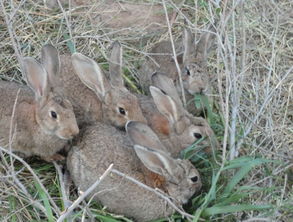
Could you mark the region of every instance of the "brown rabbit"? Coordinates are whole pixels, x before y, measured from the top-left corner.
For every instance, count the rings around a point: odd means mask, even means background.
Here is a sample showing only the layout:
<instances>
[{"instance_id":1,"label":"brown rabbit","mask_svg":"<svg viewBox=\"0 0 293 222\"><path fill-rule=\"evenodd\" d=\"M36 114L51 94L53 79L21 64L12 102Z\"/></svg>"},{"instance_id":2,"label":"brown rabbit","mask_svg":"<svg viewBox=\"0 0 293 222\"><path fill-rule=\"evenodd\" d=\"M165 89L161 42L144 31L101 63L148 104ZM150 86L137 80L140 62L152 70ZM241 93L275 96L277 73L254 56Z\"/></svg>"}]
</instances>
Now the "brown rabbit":
<instances>
[{"instance_id":1,"label":"brown rabbit","mask_svg":"<svg viewBox=\"0 0 293 222\"><path fill-rule=\"evenodd\" d=\"M195 40L191 32L188 28L184 28L183 37L183 43L184 53L177 56L178 61L181 69L182 75L183 87L185 91L186 100L188 105L187 110L193 114L198 115L204 110L200 109L196 109L195 105L191 101L194 97L194 93L203 93L208 95L210 93L209 79L207 69L207 55L212 45L214 36L212 31L205 32L201 36L199 41L195 46ZM147 90L151 83L151 74L157 71L165 74L173 80L181 97L181 89L177 69L174 60L171 43L170 41L163 41L156 44L150 51L152 59L147 58L146 62L140 67L140 81L144 90ZM209 29L214 31L213 26Z\"/></svg>"},{"instance_id":2,"label":"brown rabbit","mask_svg":"<svg viewBox=\"0 0 293 222\"><path fill-rule=\"evenodd\" d=\"M110 81L108 81L98 64L93 60L79 53L74 53L71 57L67 55L61 56L62 70L61 75L66 94L73 105L79 126L86 124L93 124L97 122L107 122L119 128L123 128L128 120L135 120L145 122L145 118L143 116L136 97L129 92L123 85L122 70L122 50L121 46L118 42L114 42L110 58ZM55 49L52 45L45 45L42 50L42 57L46 58L53 54L51 52Z\"/></svg>"},{"instance_id":3,"label":"brown rabbit","mask_svg":"<svg viewBox=\"0 0 293 222\"><path fill-rule=\"evenodd\" d=\"M32 58L28 57L23 59L24 68L23 73L26 77L26 81L30 88L11 82L0 81L0 86L0 139L1 145L8 149L10 140L12 150L20 153L27 157L36 155L48 161L61 158L61 156L56 153L66 145L68 140L72 139L79 131L71 103L64 96L61 88L56 81L59 65L59 59L58 55L47 64L48 72L44 66ZM12 116L14 104L18 94L14 117ZM10 136L10 129L12 133Z\"/></svg>"},{"instance_id":4,"label":"brown rabbit","mask_svg":"<svg viewBox=\"0 0 293 222\"><path fill-rule=\"evenodd\" d=\"M164 145L173 157L178 157L180 151L192 144L203 137L209 137L201 143L204 145L208 145L209 149L217 146L213 132L206 120L200 117L194 117L184 109L176 89L172 80L166 76L157 73L153 75L152 80L153 84L159 87L160 89L150 85L150 91L153 99L143 96L139 96L139 99L143 113L149 125L158 136Z\"/></svg>"},{"instance_id":5,"label":"brown rabbit","mask_svg":"<svg viewBox=\"0 0 293 222\"><path fill-rule=\"evenodd\" d=\"M128 134L113 127L102 123L87 128L80 143L76 146L72 148L68 156L67 165L75 184L83 191L87 189L100 177L110 164L114 163L114 168L126 174L143 183L160 188L173 198L175 202L180 205L187 202L192 195L201 188L201 181L199 173L191 163L187 160L174 159L164 152L165 149L153 131L146 125L139 122L131 121L125 126ZM124 215L140 222L144 221L148 221L171 215L175 211L165 201L155 194L122 177L115 174L111 174L104 179L95 190L94 199L100 202L112 212ZM159 183L153 180L159 177L163 178ZM134 149L129 137L135 142ZM147 173L148 170L153 173Z\"/></svg>"}]
</instances>

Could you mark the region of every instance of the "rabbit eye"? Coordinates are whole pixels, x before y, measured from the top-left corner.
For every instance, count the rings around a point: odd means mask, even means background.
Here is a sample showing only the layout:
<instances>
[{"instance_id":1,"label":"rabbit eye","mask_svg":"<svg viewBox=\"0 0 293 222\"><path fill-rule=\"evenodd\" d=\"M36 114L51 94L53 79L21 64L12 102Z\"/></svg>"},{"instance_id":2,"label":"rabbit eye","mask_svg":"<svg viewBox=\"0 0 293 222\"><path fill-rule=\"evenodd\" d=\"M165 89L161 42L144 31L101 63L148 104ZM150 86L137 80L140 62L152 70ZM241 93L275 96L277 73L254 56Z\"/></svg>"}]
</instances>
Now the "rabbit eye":
<instances>
[{"instance_id":1,"label":"rabbit eye","mask_svg":"<svg viewBox=\"0 0 293 222\"><path fill-rule=\"evenodd\" d=\"M188 76L190 76L190 72L188 68L186 67L185 66L185 71Z\"/></svg>"},{"instance_id":2,"label":"rabbit eye","mask_svg":"<svg viewBox=\"0 0 293 222\"><path fill-rule=\"evenodd\" d=\"M197 139L203 138L201 137L203 136L199 133L193 133L193 136Z\"/></svg>"},{"instance_id":3,"label":"rabbit eye","mask_svg":"<svg viewBox=\"0 0 293 222\"><path fill-rule=\"evenodd\" d=\"M119 107L119 113L123 115L127 114L126 113L125 109L124 109L121 107Z\"/></svg>"},{"instance_id":4,"label":"rabbit eye","mask_svg":"<svg viewBox=\"0 0 293 222\"><path fill-rule=\"evenodd\" d=\"M57 113L55 111L51 111L50 113L52 118L55 119L57 119Z\"/></svg>"},{"instance_id":5,"label":"rabbit eye","mask_svg":"<svg viewBox=\"0 0 293 222\"><path fill-rule=\"evenodd\" d=\"M198 176L195 176L191 178L191 181L195 183L198 181Z\"/></svg>"}]
</instances>

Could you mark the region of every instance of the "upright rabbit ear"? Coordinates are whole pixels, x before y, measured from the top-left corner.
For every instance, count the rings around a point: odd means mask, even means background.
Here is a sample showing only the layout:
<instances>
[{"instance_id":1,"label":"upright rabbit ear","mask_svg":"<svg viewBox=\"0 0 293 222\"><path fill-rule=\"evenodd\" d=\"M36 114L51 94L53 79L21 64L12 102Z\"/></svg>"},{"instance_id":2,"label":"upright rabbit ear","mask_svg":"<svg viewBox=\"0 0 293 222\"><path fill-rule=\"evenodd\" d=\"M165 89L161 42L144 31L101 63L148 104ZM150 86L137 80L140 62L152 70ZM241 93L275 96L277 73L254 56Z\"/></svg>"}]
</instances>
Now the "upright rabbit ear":
<instances>
[{"instance_id":1,"label":"upright rabbit ear","mask_svg":"<svg viewBox=\"0 0 293 222\"><path fill-rule=\"evenodd\" d=\"M128 121L126 125L126 130L130 138L133 142L134 144L138 144L142 146L148 147L152 147L153 149L160 150L166 150L164 146L161 144L160 140L150 127L143 123L135 121Z\"/></svg>"},{"instance_id":2,"label":"upright rabbit ear","mask_svg":"<svg viewBox=\"0 0 293 222\"><path fill-rule=\"evenodd\" d=\"M122 75L122 48L119 42L117 41L115 41L112 46L112 50L110 58L109 73L110 71L110 81L112 86L117 87L123 87L124 85Z\"/></svg>"},{"instance_id":3,"label":"upright rabbit ear","mask_svg":"<svg viewBox=\"0 0 293 222\"><path fill-rule=\"evenodd\" d=\"M60 68L60 59L58 51L54 46L50 44L47 44L43 46L41 52L41 62L46 70L48 74L49 81L58 81L54 79L59 72Z\"/></svg>"},{"instance_id":4,"label":"upright rabbit ear","mask_svg":"<svg viewBox=\"0 0 293 222\"><path fill-rule=\"evenodd\" d=\"M159 89L153 86L150 86L150 91L154 101L158 109L169 121L172 124L176 123L179 120L180 116L179 110L177 105L175 101L169 96L165 94Z\"/></svg>"},{"instance_id":5,"label":"upright rabbit ear","mask_svg":"<svg viewBox=\"0 0 293 222\"><path fill-rule=\"evenodd\" d=\"M138 157L147 168L153 172L163 176L166 177L167 175L169 179L171 175L173 178L174 176L174 170L177 167L176 160L171 157L167 154L166 153L150 149L146 147L138 145L134 145L134 148L136 153Z\"/></svg>"},{"instance_id":6,"label":"upright rabbit ear","mask_svg":"<svg viewBox=\"0 0 293 222\"><path fill-rule=\"evenodd\" d=\"M174 84L172 79L163 74L155 72L151 77L152 83L152 84L165 92L175 100L177 104L182 106L182 103L179 96L176 88Z\"/></svg>"},{"instance_id":7,"label":"upright rabbit ear","mask_svg":"<svg viewBox=\"0 0 293 222\"><path fill-rule=\"evenodd\" d=\"M207 56L211 47L213 43L213 39L214 39L216 35L212 32L215 32L216 31L213 24L211 24L208 29L209 31L202 34L199 41L196 46L196 61L206 64Z\"/></svg>"},{"instance_id":8,"label":"upright rabbit ear","mask_svg":"<svg viewBox=\"0 0 293 222\"><path fill-rule=\"evenodd\" d=\"M109 88L108 83L103 74L102 71L98 65L95 61L85 56L80 53L74 53L71 58L72 58L72 63L77 75L84 84L89 88L94 91L101 100L103 100L106 93L108 86Z\"/></svg>"},{"instance_id":9,"label":"upright rabbit ear","mask_svg":"<svg viewBox=\"0 0 293 222\"><path fill-rule=\"evenodd\" d=\"M25 57L23 61L24 67L24 75L25 73L27 83L34 92L37 99L41 98L47 94L47 87L48 83L47 78L47 73L43 66L39 63L33 58L29 57Z\"/></svg>"},{"instance_id":10,"label":"upright rabbit ear","mask_svg":"<svg viewBox=\"0 0 293 222\"><path fill-rule=\"evenodd\" d=\"M186 64L192 62L195 50L194 39L192 34L190 30L186 26L183 31L183 44L184 48L183 59L183 64Z\"/></svg>"}]
</instances>

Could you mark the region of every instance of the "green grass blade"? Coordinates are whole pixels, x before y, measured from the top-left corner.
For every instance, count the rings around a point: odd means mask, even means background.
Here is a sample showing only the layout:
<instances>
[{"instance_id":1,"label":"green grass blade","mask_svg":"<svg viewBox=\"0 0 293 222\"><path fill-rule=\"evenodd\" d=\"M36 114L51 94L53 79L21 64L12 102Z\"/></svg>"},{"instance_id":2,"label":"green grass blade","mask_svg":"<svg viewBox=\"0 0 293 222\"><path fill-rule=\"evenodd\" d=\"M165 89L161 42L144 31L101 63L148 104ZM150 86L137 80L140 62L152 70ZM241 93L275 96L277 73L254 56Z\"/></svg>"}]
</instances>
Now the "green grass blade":
<instances>
[{"instance_id":1,"label":"green grass blade","mask_svg":"<svg viewBox=\"0 0 293 222\"><path fill-rule=\"evenodd\" d=\"M118 222L121 220L117 220L113 218L101 215L95 215L95 218L98 219L100 220L98 221L107 222Z\"/></svg>"},{"instance_id":2,"label":"green grass blade","mask_svg":"<svg viewBox=\"0 0 293 222\"><path fill-rule=\"evenodd\" d=\"M9 199L9 206L12 214L11 215L10 220L11 222L15 222L17 221L16 214L15 216L14 212L16 208L16 198L13 196L9 196L8 201Z\"/></svg>"},{"instance_id":3,"label":"green grass blade","mask_svg":"<svg viewBox=\"0 0 293 222\"><path fill-rule=\"evenodd\" d=\"M232 213L237 212L245 211L264 210L273 208L273 206L271 205L258 205L246 204L242 204L240 205L230 205L217 207L213 207L207 208L203 211L203 215L206 216L210 216L218 214Z\"/></svg>"},{"instance_id":4,"label":"green grass blade","mask_svg":"<svg viewBox=\"0 0 293 222\"><path fill-rule=\"evenodd\" d=\"M39 196L42 201L43 201L45 209L46 209L46 212L47 218L49 222L53 222L55 221L53 215L50 203L49 202L48 198L46 194L39 184L39 183L35 181L35 185L37 189L38 193Z\"/></svg>"}]
</instances>

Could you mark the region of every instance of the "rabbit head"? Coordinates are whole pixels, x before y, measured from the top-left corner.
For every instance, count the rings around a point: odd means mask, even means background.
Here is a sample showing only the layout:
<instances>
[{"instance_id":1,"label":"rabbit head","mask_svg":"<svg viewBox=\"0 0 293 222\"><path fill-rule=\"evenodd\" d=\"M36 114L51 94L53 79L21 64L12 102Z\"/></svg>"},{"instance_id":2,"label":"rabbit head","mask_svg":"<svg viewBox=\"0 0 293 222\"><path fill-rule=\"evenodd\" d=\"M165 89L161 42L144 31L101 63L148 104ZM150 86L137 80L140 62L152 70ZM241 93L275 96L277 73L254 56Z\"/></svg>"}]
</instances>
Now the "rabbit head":
<instances>
[{"instance_id":1,"label":"rabbit head","mask_svg":"<svg viewBox=\"0 0 293 222\"><path fill-rule=\"evenodd\" d=\"M134 121L127 122L126 129L128 134L134 144L134 148L137 155L147 169L161 176L165 179L164 190L166 190L170 196L182 204L186 203L193 194L201 188L201 181L199 173L193 165L187 160L175 159L170 156L167 151L165 153L166 148L162 144L157 136L148 126L143 123L138 122Z\"/></svg>"},{"instance_id":2,"label":"rabbit head","mask_svg":"<svg viewBox=\"0 0 293 222\"><path fill-rule=\"evenodd\" d=\"M171 152L172 156L177 156L181 150L192 144L203 137L213 135L213 132L209 126L206 120L200 117L194 117L186 111L183 107L178 95L176 97L178 98L173 98L167 94L168 90L161 91L163 90L153 86L150 86L150 91L154 101L159 111L168 121L168 133L166 137L161 139L168 148L169 152ZM176 94L177 92L174 86L173 93ZM169 82L173 84L171 80ZM164 83L168 83L165 80ZM204 140L203 143L207 143ZM169 77L163 76L165 78Z\"/></svg>"},{"instance_id":3,"label":"rabbit head","mask_svg":"<svg viewBox=\"0 0 293 222\"><path fill-rule=\"evenodd\" d=\"M33 91L35 95L36 105L35 118L40 127L48 134L55 135L61 139L71 139L80 132L79 131L71 103L63 95L59 87L56 86L56 75L58 75L59 70L59 58L57 50L56 51L55 47L51 55L51 45L43 46L43 51L48 54L44 57L43 64L30 57L24 58L24 72L27 83Z\"/></svg>"},{"instance_id":4,"label":"rabbit head","mask_svg":"<svg viewBox=\"0 0 293 222\"><path fill-rule=\"evenodd\" d=\"M146 121L139 106L138 99L132 94L127 90L123 83L122 72L121 68L122 66L122 50L121 46L118 42L114 42L113 47L110 58L110 81L108 81L98 64L93 60L79 53L74 53L72 56L72 63L76 73L84 84L89 88L94 91L98 98L102 103L103 117L108 120L114 125L118 127L124 128L127 121L131 120L135 120L144 122Z\"/></svg>"},{"instance_id":5,"label":"rabbit head","mask_svg":"<svg viewBox=\"0 0 293 222\"><path fill-rule=\"evenodd\" d=\"M208 79L206 67L207 54L212 44L212 37L214 36L210 31L205 33L201 35L199 42L195 46L195 40L191 32L188 28L184 28L183 37L183 44L184 48L183 59L182 79L184 88L186 90L191 94L198 93L205 93L208 89Z\"/></svg>"}]
</instances>

